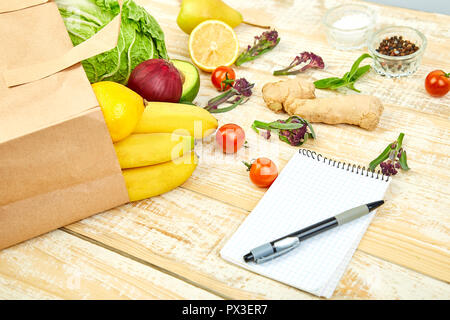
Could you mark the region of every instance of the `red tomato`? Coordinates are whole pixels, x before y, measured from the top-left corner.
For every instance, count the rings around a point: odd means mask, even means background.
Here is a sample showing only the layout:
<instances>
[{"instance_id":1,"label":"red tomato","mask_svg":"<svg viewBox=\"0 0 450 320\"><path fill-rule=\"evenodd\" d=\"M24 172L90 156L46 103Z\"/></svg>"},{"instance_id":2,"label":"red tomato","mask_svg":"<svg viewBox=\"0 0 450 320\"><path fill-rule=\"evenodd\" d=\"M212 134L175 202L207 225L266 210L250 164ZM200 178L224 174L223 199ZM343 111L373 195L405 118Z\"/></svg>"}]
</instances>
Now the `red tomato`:
<instances>
[{"instance_id":1,"label":"red tomato","mask_svg":"<svg viewBox=\"0 0 450 320\"><path fill-rule=\"evenodd\" d=\"M274 162L267 158L262 157L255 160L251 165L249 169L250 173L249 172L250 179L255 185L259 187L264 188L268 187L274 182L278 175L278 170ZM250 165L246 164L248 166Z\"/></svg>"},{"instance_id":2,"label":"red tomato","mask_svg":"<svg viewBox=\"0 0 450 320\"><path fill-rule=\"evenodd\" d=\"M429 94L435 97L439 97L443 96L449 92L450 88L450 79L448 74L441 70L434 70L428 74L425 80L425 88Z\"/></svg>"},{"instance_id":3,"label":"red tomato","mask_svg":"<svg viewBox=\"0 0 450 320\"><path fill-rule=\"evenodd\" d=\"M224 153L233 153L237 152L237 150L241 148L245 141L245 133L243 129L239 126L235 124L226 124L219 128L216 134L216 140L217 144L221 147Z\"/></svg>"},{"instance_id":4,"label":"red tomato","mask_svg":"<svg viewBox=\"0 0 450 320\"><path fill-rule=\"evenodd\" d=\"M231 88L236 76L234 71L231 67L221 66L215 69L212 74L211 79L213 85L220 91L225 91ZM228 83L224 83L223 81L228 81Z\"/></svg>"}]
</instances>

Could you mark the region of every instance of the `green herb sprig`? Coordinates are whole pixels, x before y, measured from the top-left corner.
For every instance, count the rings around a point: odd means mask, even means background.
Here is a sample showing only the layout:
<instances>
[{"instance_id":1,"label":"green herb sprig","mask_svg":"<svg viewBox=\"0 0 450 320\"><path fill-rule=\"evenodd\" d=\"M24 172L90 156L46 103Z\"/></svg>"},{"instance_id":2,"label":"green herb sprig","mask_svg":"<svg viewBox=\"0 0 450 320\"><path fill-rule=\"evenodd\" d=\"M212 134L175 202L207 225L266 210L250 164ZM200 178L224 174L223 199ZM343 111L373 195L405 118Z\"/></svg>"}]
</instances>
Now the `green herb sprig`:
<instances>
[{"instance_id":1,"label":"green herb sprig","mask_svg":"<svg viewBox=\"0 0 450 320\"><path fill-rule=\"evenodd\" d=\"M370 65L366 65L359 67L362 61L367 58L372 58L372 56L366 53L358 58L353 64L350 71L344 74L343 78L336 77L332 77L319 80L314 82L315 87L319 89L328 89L335 90L342 87L346 87L357 92L361 92L354 87L355 82L365 74L370 71L371 67Z\"/></svg>"},{"instance_id":2,"label":"green herb sprig","mask_svg":"<svg viewBox=\"0 0 450 320\"><path fill-rule=\"evenodd\" d=\"M256 120L253 123L251 127L255 132L259 133L259 129L267 130L265 136L268 140L270 137L270 133L273 132L279 135L279 139L293 146L299 146L303 144L310 138L315 139L316 135L311 124L306 120L298 116L292 116L285 120L278 120L271 122L264 122Z\"/></svg>"},{"instance_id":3,"label":"green herb sprig","mask_svg":"<svg viewBox=\"0 0 450 320\"><path fill-rule=\"evenodd\" d=\"M369 170L374 171L377 166L380 165L383 174L390 176L391 175L395 175L400 168L405 171L410 170L407 163L407 157L406 152L402 146L404 135L404 133L400 133L398 138L394 142L389 144L378 157L373 160L369 165Z\"/></svg>"},{"instance_id":4,"label":"green herb sprig","mask_svg":"<svg viewBox=\"0 0 450 320\"><path fill-rule=\"evenodd\" d=\"M207 105L203 108L212 113L222 113L227 112L232 110L239 105L245 103L249 98L252 94L252 89L255 84L253 83L249 83L244 77L239 79L235 80L233 86L228 90L216 97L209 100ZM219 108L219 106L225 103L231 104L227 107L223 107Z\"/></svg>"}]
</instances>

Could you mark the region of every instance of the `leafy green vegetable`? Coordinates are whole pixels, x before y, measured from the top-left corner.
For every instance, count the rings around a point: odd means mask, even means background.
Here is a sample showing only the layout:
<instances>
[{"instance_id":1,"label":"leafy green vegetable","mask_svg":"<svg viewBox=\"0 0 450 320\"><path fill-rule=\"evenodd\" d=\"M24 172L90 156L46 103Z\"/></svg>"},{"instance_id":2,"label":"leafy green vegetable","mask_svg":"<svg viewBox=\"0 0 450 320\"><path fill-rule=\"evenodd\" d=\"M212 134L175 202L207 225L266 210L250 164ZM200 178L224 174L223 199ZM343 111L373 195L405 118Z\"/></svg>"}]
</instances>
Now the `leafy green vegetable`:
<instances>
[{"instance_id":1,"label":"leafy green vegetable","mask_svg":"<svg viewBox=\"0 0 450 320\"><path fill-rule=\"evenodd\" d=\"M252 94L252 89L255 85L254 83L250 83L244 78L240 78L235 80L233 85L230 89L219 95L209 100L207 105L204 109L212 113L222 113L230 111L237 107L237 106L246 102ZM232 105L227 107L223 107L219 108L219 104L220 105L224 103L228 103Z\"/></svg>"},{"instance_id":2,"label":"leafy green vegetable","mask_svg":"<svg viewBox=\"0 0 450 320\"><path fill-rule=\"evenodd\" d=\"M315 81L314 84L316 88L321 89L328 89L335 90L342 87L346 87L350 89L355 91L360 92L359 90L354 87L355 82L362 76L368 72L371 68L370 65L367 65L360 67L359 66L362 61L367 58L373 58L369 54L365 53L358 58L353 64L350 71L344 74L343 78L333 77L327 78Z\"/></svg>"},{"instance_id":3,"label":"leafy green vegetable","mask_svg":"<svg viewBox=\"0 0 450 320\"><path fill-rule=\"evenodd\" d=\"M83 61L82 64L91 83L102 81L113 81L126 84L130 74L137 65L146 60L154 58L168 59L167 53L164 41L164 35L157 21L144 9L131 0L125 0L122 7L121 26L117 47L109 51ZM111 21L121 11L117 0L55 0L74 46L78 45L91 37Z\"/></svg>"},{"instance_id":4,"label":"leafy green vegetable","mask_svg":"<svg viewBox=\"0 0 450 320\"><path fill-rule=\"evenodd\" d=\"M404 133L400 133L396 141L389 144L380 155L369 164L369 170L374 171L379 164L383 174L388 176L397 174L399 168L406 171L410 169L407 164L407 159L406 152L402 146L404 135Z\"/></svg>"},{"instance_id":5,"label":"leafy green vegetable","mask_svg":"<svg viewBox=\"0 0 450 320\"><path fill-rule=\"evenodd\" d=\"M401 155L399 161L400 164L402 169L405 170L410 170L410 169L407 164L407 158L406 151L403 151L402 153L401 151Z\"/></svg>"},{"instance_id":6,"label":"leafy green vegetable","mask_svg":"<svg viewBox=\"0 0 450 320\"><path fill-rule=\"evenodd\" d=\"M360 63L365 59L368 58L372 58L370 54L364 53L366 54L362 54L354 63L351 68L350 72L347 74L346 75L345 80L351 81L351 80L359 68Z\"/></svg>"},{"instance_id":7,"label":"leafy green vegetable","mask_svg":"<svg viewBox=\"0 0 450 320\"><path fill-rule=\"evenodd\" d=\"M332 78L327 78L315 81L314 83L316 88L320 89L324 89L337 84L345 82L344 81L344 80L340 78L336 77L330 77Z\"/></svg>"},{"instance_id":8,"label":"leafy green vegetable","mask_svg":"<svg viewBox=\"0 0 450 320\"><path fill-rule=\"evenodd\" d=\"M391 151L391 145L388 145L382 153L375 159L369 164L369 169L370 171L374 171L377 166L388 158Z\"/></svg>"},{"instance_id":9,"label":"leafy green vegetable","mask_svg":"<svg viewBox=\"0 0 450 320\"><path fill-rule=\"evenodd\" d=\"M259 129L268 130L263 134L268 140L270 137L270 132L278 133L279 139L291 145L295 146L299 146L306 142L310 138L315 139L316 137L315 133L311 124L307 120L295 115L285 120L278 120L271 122L264 122L257 120L254 121L251 127L255 132L259 134Z\"/></svg>"}]
</instances>

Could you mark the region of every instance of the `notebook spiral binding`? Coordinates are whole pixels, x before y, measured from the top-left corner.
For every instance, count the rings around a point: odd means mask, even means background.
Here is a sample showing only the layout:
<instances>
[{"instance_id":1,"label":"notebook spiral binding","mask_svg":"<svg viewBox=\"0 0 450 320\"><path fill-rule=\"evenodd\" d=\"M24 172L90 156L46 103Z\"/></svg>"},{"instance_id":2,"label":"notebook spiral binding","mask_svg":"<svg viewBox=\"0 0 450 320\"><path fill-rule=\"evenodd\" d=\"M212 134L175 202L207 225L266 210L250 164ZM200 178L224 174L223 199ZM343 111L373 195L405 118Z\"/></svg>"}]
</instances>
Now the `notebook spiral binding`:
<instances>
[{"instance_id":1,"label":"notebook spiral binding","mask_svg":"<svg viewBox=\"0 0 450 320\"><path fill-rule=\"evenodd\" d=\"M377 179L381 178L382 181L389 181L389 176L383 175L379 169L376 173L375 170L372 171L365 167L361 167L360 165L338 161L330 158L324 157L323 155L307 149L300 148L299 153L313 159L317 159L317 161L323 161L325 164L328 160L328 164L334 167L339 168L359 174L371 177Z\"/></svg>"}]
</instances>

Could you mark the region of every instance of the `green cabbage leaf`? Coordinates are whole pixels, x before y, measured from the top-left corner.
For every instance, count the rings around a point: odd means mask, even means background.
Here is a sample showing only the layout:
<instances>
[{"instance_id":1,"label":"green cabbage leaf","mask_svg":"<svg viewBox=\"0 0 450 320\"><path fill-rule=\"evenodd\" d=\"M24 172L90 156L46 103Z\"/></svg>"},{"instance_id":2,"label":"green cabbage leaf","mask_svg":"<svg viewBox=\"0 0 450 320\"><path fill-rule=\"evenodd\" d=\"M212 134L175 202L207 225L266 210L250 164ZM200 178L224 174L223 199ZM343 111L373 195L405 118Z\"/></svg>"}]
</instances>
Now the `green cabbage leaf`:
<instances>
[{"instance_id":1,"label":"green cabbage leaf","mask_svg":"<svg viewBox=\"0 0 450 320\"><path fill-rule=\"evenodd\" d=\"M137 65L146 60L154 58L168 59L163 32L155 19L144 9L131 0L124 0L121 17L121 28L116 48L83 61L82 64L90 82L94 83L100 81L111 81L126 84L130 74ZM117 0L55 0L74 46L78 45L91 37L111 21L121 11Z\"/></svg>"}]
</instances>

